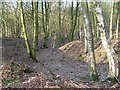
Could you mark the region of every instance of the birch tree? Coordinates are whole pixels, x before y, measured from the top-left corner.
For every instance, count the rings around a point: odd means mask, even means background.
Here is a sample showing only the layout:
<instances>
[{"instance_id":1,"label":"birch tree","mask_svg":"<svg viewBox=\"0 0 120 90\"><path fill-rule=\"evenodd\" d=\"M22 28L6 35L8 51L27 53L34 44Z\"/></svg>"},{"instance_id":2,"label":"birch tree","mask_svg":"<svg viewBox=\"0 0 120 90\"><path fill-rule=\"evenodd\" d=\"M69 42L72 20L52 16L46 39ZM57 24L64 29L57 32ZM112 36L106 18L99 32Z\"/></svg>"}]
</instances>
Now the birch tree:
<instances>
[{"instance_id":1,"label":"birch tree","mask_svg":"<svg viewBox=\"0 0 120 90\"><path fill-rule=\"evenodd\" d=\"M103 17L102 9L99 3L95 3L96 9L95 8L96 12L96 16L98 21L98 28L100 32L101 36L101 38L103 46L105 49L106 50L108 59L109 65L108 80L109 79L113 81L115 81L118 77L119 73L118 62L118 57L113 48L111 44L110 46L110 40L107 39L106 36L105 30L106 31L105 29Z\"/></svg>"},{"instance_id":2,"label":"birch tree","mask_svg":"<svg viewBox=\"0 0 120 90\"><path fill-rule=\"evenodd\" d=\"M84 50L86 53L87 49L87 31L85 25L86 24L83 25L84 31L84 40L85 46Z\"/></svg>"},{"instance_id":3,"label":"birch tree","mask_svg":"<svg viewBox=\"0 0 120 90\"><path fill-rule=\"evenodd\" d=\"M86 32L87 36L86 34L87 39L87 43L88 55L87 53L88 61L88 66L89 76L90 80L98 80L98 75L96 71L96 64L94 51L94 47L93 36L91 23L89 15L89 10L88 3L87 1L85 5L86 7L86 12L84 12L84 16L86 28ZM85 10L84 8L83 10Z\"/></svg>"},{"instance_id":4,"label":"birch tree","mask_svg":"<svg viewBox=\"0 0 120 90\"><path fill-rule=\"evenodd\" d=\"M110 27L109 28L110 32L109 36L110 34L110 39L114 38L113 37L113 32L112 28L113 20L113 16L114 4L114 0L112 0L111 6L111 10L110 21Z\"/></svg>"},{"instance_id":5,"label":"birch tree","mask_svg":"<svg viewBox=\"0 0 120 90\"><path fill-rule=\"evenodd\" d=\"M117 9L117 13L116 24L117 24L116 27L116 38L119 39L119 35L120 23L120 10L119 12L120 8L120 2L117 2L116 4L117 8L115 9Z\"/></svg>"}]
</instances>

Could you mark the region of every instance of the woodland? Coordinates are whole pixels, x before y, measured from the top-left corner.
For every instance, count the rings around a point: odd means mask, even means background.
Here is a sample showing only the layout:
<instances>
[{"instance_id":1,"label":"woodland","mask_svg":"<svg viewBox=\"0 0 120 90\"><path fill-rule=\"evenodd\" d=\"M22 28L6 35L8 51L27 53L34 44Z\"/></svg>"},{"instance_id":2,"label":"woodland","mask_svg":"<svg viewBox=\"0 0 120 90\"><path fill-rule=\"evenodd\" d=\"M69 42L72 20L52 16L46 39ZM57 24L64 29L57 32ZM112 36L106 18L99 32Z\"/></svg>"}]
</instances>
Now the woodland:
<instances>
[{"instance_id":1,"label":"woodland","mask_svg":"<svg viewBox=\"0 0 120 90\"><path fill-rule=\"evenodd\" d=\"M113 0L104 2L95 1L89 2L91 1L85 0L83 3L78 0L60 0L56 1L42 0L16 0L9 2L0 2L1 28L0 41L0 53L1 57L0 68L0 75L1 73L0 82L1 80L0 88L4 88L9 90L11 88L57 88L67 89L78 88L83 88L85 89L90 88L94 88L102 90L111 90L109 89L119 90L120 88L120 41L119 36L120 32L120 1Z\"/></svg>"}]
</instances>

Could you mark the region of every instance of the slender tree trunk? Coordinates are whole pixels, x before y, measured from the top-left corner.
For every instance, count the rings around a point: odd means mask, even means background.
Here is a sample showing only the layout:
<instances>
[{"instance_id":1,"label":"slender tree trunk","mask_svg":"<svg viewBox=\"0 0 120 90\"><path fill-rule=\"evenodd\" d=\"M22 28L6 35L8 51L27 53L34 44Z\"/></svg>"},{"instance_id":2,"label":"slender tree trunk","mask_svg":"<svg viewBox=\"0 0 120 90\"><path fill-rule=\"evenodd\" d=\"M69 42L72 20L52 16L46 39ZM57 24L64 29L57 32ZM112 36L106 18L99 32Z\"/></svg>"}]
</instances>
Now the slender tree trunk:
<instances>
[{"instance_id":1,"label":"slender tree trunk","mask_svg":"<svg viewBox=\"0 0 120 90\"><path fill-rule=\"evenodd\" d=\"M34 10L34 33L33 46L33 59L36 59L36 53L38 46L38 1L36 0L34 0L33 4Z\"/></svg>"},{"instance_id":2,"label":"slender tree trunk","mask_svg":"<svg viewBox=\"0 0 120 90\"><path fill-rule=\"evenodd\" d=\"M120 23L120 10L119 12L120 8L120 2L118 2L116 3L117 9L117 16L116 20L117 18L116 22L117 26L116 24L116 38L119 39L119 35Z\"/></svg>"},{"instance_id":3,"label":"slender tree trunk","mask_svg":"<svg viewBox=\"0 0 120 90\"><path fill-rule=\"evenodd\" d=\"M46 33L48 33L48 25L49 21L48 16L49 12L48 14L48 2L45 0L45 21Z\"/></svg>"},{"instance_id":4,"label":"slender tree trunk","mask_svg":"<svg viewBox=\"0 0 120 90\"><path fill-rule=\"evenodd\" d=\"M96 63L95 59L94 48L93 35L92 28L89 15L89 11L88 2L86 2L86 13L85 11L84 16L86 27L87 34L86 32L87 36L86 34L87 38L87 42L88 56L88 64L89 76L90 80L94 80L94 81L98 80L98 76L96 70Z\"/></svg>"},{"instance_id":5,"label":"slender tree trunk","mask_svg":"<svg viewBox=\"0 0 120 90\"><path fill-rule=\"evenodd\" d=\"M62 22L61 27L62 25L61 29L62 28L63 31L64 29L63 33L64 33L63 37L67 37L66 28L66 24L65 26L66 20L65 22L66 18L66 7L67 7L66 3L63 4L65 4L63 13Z\"/></svg>"},{"instance_id":6,"label":"slender tree trunk","mask_svg":"<svg viewBox=\"0 0 120 90\"><path fill-rule=\"evenodd\" d=\"M22 30L24 35L25 43L27 48L27 52L30 56L31 58L32 56L32 55L29 42L28 39L27 32L25 28L25 21L23 11L23 7L22 2L23 4L22 0L20 0L20 6L21 18Z\"/></svg>"},{"instance_id":7,"label":"slender tree trunk","mask_svg":"<svg viewBox=\"0 0 120 90\"><path fill-rule=\"evenodd\" d=\"M87 31L85 25L86 24L83 25L84 31L84 37L85 41L84 39L85 46L84 50L86 53L87 49Z\"/></svg>"},{"instance_id":8,"label":"slender tree trunk","mask_svg":"<svg viewBox=\"0 0 120 90\"><path fill-rule=\"evenodd\" d=\"M59 44L60 46L62 42L60 41L62 41L61 38L61 29L62 31L61 24L61 0L59 0Z\"/></svg>"},{"instance_id":9,"label":"slender tree trunk","mask_svg":"<svg viewBox=\"0 0 120 90\"><path fill-rule=\"evenodd\" d=\"M19 14L20 16L19 11L19 4L17 0L17 6L15 10L15 19L16 17L15 24L15 36L19 38L20 36L20 32L19 25L20 21Z\"/></svg>"},{"instance_id":10,"label":"slender tree trunk","mask_svg":"<svg viewBox=\"0 0 120 90\"><path fill-rule=\"evenodd\" d=\"M97 27L97 23L96 18L96 14L97 13L93 12L93 22L94 34L97 41L99 37L97 33L98 33L97 30L98 32Z\"/></svg>"},{"instance_id":11,"label":"slender tree trunk","mask_svg":"<svg viewBox=\"0 0 120 90\"><path fill-rule=\"evenodd\" d=\"M47 47L47 38L46 31L47 33L45 26L45 15L44 8L44 4L43 0L42 0L41 4L42 10L42 25L44 33L43 38L44 38L43 43L43 47Z\"/></svg>"},{"instance_id":12,"label":"slender tree trunk","mask_svg":"<svg viewBox=\"0 0 120 90\"><path fill-rule=\"evenodd\" d=\"M44 19L43 22L45 22L43 24L46 24L43 26L44 27L43 29L44 29L44 43L43 43L43 47L47 48L47 39L48 39L48 24L49 24L49 17L48 16L49 16L48 9L49 9L48 7L49 7L49 3L47 3L47 1L45 0L45 4L43 5L43 3L42 3L42 13L43 15L42 15L43 17L42 17ZM43 7L45 5L45 12L44 12L44 8ZM43 2L43 1L42 2Z\"/></svg>"},{"instance_id":13,"label":"slender tree trunk","mask_svg":"<svg viewBox=\"0 0 120 90\"><path fill-rule=\"evenodd\" d=\"M118 15L117 19L117 23L116 30L116 38L119 39L119 29L120 23L119 25L120 21L120 17Z\"/></svg>"},{"instance_id":14,"label":"slender tree trunk","mask_svg":"<svg viewBox=\"0 0 120 90\"><path fill-rule=\"evenodd\" d=\"M80 24L80 17L78 20L78 37L81 41L82 39L82 26Z\"/></svg>"},{"instance_id":15,"label":"slender tree trunk","mask_svg":"<svg viewBox=\"0 0 120 90\"><path fill-rule=\"evenodd\" d=\"M32 18L34 21L34 0L32 0Z\"/></svg>"},{"instance_id":16,"label":"slender tree trunk","mask_svg":"<svg viewBox=\"0 0 120 90\"><path fill-rule=\"evenodd\" d=\"M74 5L73 1L74 0L72 0L71 5L71 27L70 36L70 40L73 40L72 34L73 30L73 25L74 17L73 13L74 15L73 10L73 3Z\"/></svg>"},{"instance_id":17,"label":"slender tree trunk","mask_svg":"<svg viewBox=\"0 0 120 90\"><path fill-rule=\"evenodd\" d=\"M47 10L47 4L46 0L45 1L45 24L46 34L47 32L47 17L48 19L47 15L48 11Z\"/></svg>"},{"instance_id":18,"label":"slender tree trunk","mask_svg":"<svg viewBox=\"0 0 120 90\"><path fill-rule=\"evenodd\" d=\"M101 4L96 3L96 10L97 16L96 14L97 17L98 23L99 21L98 26L99 31L100 29L101 38L103 46L105 49L106 50L109 63L109 72L108 77L112 79L113 80L114 80L118 77L119 73L118 70L119 72L118 63L118 56L115 52L112 46L112 44L111 46L107 38L106 37L105 29L103 17L102 9L100 5Z\"/></svg>"},{"instance_id":19,"label":"slender tree trunk","mask_svg":"<svg viewBox=\"0 0 120 90\"><path fill-rule=\"evenodd\" d=\"M74 23L72 29L71 36L72 34L72 39L71 40L75 39L74 38L75 26L76 28L77 20L78 12L79 2L77 1L75 14L75 18Z\"/></svg>"},{"instance_id":20,"label":"slender tree trunk","mask_svg":"<svg viewBox=\"0 0 120 90\"><path fill-rule=\"evenodd\" d=\"M110 39L114 38L113 37L113 32L112 28L113 20L113 16L114 4L114 0L112 0L111 10L110 21L110 28L109 26L110 34Z\"/></svg>"}]
</instances>

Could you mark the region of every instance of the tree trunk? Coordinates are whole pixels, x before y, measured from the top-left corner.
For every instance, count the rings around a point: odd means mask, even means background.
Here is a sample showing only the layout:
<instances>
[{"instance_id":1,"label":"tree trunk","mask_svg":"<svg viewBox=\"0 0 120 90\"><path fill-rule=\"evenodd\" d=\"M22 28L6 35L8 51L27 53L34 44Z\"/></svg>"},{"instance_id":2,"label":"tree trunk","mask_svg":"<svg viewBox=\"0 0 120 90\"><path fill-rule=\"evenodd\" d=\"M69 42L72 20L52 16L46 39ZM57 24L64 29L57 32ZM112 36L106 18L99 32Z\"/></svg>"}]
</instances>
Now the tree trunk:
<instances>
[{"instance_id":1,"label":"tree trunk","mask_svg":"<svg viewBox=\"0 0 120 90\"><path fill-rule=\"evenodd\" d=\"M43 5L44 7L43 2L42 0L42 14L43 18L42 16L43 20L43 24L46 24L42 27L45 27L43 28L44 30L44 40L43 47L47 48L47 43L48 35L48 31L49 17L48 18L49 14L48 12L49 6L49 2L48 4L46 0L45 1L45 14L44 11Z\"/></svg>"},{"instance_id":2,"label":"tree trunk","mask_svg":"<svg viewBox=\"0 0 120 90\"><path fill-rule=\"evenodd\" d=\"M73 30L73 22L74 18L73 13L73 0L72 0L71 5L71 27L70 36L70 40L73 40L72 34Z\"/></svg>"},{"instance_id":3,"label":"tree trunk","mask_svg":"<svg viewBox=\"0 0 120 90\"><path fill-rule=\"evenodd\" d=\"M32 51L33 55L33 59L36 59L36 52L38 48L38 1L36 0L34 0L33 5L34 13L33 11L34 15L34 33L33 46L33 53Z\"/></svg>"},{"instance_id":4,"label":"tree trunk","mask_svg":"<svg viewBox=\"0 0 120 90\"><path fill-rule=\"evenodd\" d=\"M59 39L59 44L60 46L62 42L61 37L61 29L62 31L61 24L61 0L59 0L59 33L58 31Z\"/></svg>"},{"instance_id":5,"label":"tree trunk","mask_svg":"<svg viewBox=\"0 0 120 90\"><path fill-rule=\"evenodd\" d=\"M19 5L17 1L17 6L15 10L15 19L16 17L15 24L15 33L16 37L20 38L18 37L20 37L20 32L19 25L20 21L19 14L20 16L19 11Z\"/></svg>"},{"instance_id":6,"label":"tree trunk","mask_svg":"<svg viewBox=\"0 0 120 90\"><path fill-rule=\"evenodd\" d=\"M49 15L48 10L49 3L45 0L45 23L46 29L46 33L48 33L48 28L49 20L48 15L49 17L48 13Z\"/></svg>"},{"instance_id":7,"label":"tree trunk","mask_svg":"<svg viewBox=\"0 0 120 90\"><path fill-rule=\"evenodd\" d=\"M95 59L94 48L93 35L92 28L89 15L89 11L88 2L86 2L86 12L84 12L84 16L86 27L86 29L87 33L86 31L87 36L86 34L87 39L87 43L88 55L87 54L88 58L88 64L89 76L90 80L94 80L94 81L98 80L98 76L96 70L96 63ZM84 8L83 10L85 10Z\"/></svg>"},{"instance_id":8,"label":"tree trunk","mask_svg":"<svg viewBox=\"0 0 120 90\"><path fill-rule=\"evenodd\" d=\"M110 28L109 26L110 34L110 39L114 38L113 37L113 32L112 28L113 20L113 16L114 4L114 0L112 0L111 10L110 21Z\"/></svg>"},{"instance_id":9,"label":"tree trunk","mask_svg":"<svg viewBox=\"0 0 120 90\"><path fill-rule=\"evenodd\" d=\"M75 18L74 23L72 29L71 36L72 36L71 40L75 39L74 38L75 26L76 28L77 21L78 9L79 5L78 1L77 1L75 14ZM72 12L72 14L73 14L73 13Z\"/></svg>"},{"instance_id":10,"label":"tree trunk","mask_svg":"<svg viewBox=\"0 0 120 90\"><path fill-rule=\"evenodd\" d=\"M21 17L22 30L24 35L25 43L27 48L27 52L30 56L31 58L32 56L32 55L29 42L28 39L27 32L25 28L25 21L23 11L23 7L22 2L23 4L22 0L20 0L20 5Z\"/></svg>"},{"instance_id":11,"label":"tree trunk","mask_svg":"<svg viewBox=\"0 0 120 90\"><path fill-rule=\"evenodd\" d=\"M119 12L120 8L120 2L115 3L118 4L115 6L117 6L116 10L117 8L117 18L116 22L117 20L116 25L117 23L116 28L116 39L119 39L119 35L120 23L120 10Z\"/></svg>"},{"instance_id":12,"label":"tree trunk","mask_svg":"<svg viewBox=\"0 0 120 90\"><path fill-rule=\"evenodd\" d=\"M97 28L97 23L96 18L96 14L97 13L93 12L93 22L94 34L97 41L99 37L98 35L99 35L97 31L98 31Z\"/></svg>"},{"instance_id":13,"label":"tree trunk","mask_svg":"<svg viewBox=\"0 0 120 90\"><path fill-rule=\"evenodd\" d=\"M97 17L98 23L99 21L98 26L99 31L100 29L101 38L103 46L105 49L106 50L109 63L109 72L108 77L109 77L113 80L114 80L118 77L119 73L118 70L119 72L118 68L119 70L118 65L118 56L115 52L113 48L110 44L110 43L106 37L105 29L103 17L102 9L100 5L101 4L96 3L96 10L97 16L96 14Z\"/></svg>"},{"instance_id":14,"label":"tree trunk","mask_svg":"<svg viewBox=\"0 0 120 90\"><path fill-rule=\"evenodd\" d=\"M34 21L34 0L32 0L32 18Z\"/></svg>"},{"instance_id":15,"label":"tree trunk","mask_svg":"<svg viewBox=\"0 0 120 90\"><path fill-rule=\"evenodd\" d=\"M84 29L84 37L85 41L84 39L85 46L84 51L87 52L87 31L85 25L85 23L83 27Z\"/></svg>"},{"instance_id":16,"label":"tree trunk","mask_svg":"<svg viewBox=\"0 0 120 90\"><path fill-rule=\"evenodd\" d=\"M120 21L120 17L118 15L117 19L117 23L116 30L116 39L119 39L119 29L120 23L119 25Z\"/></svg>"},{"instance_id":17,"label":"tree trunk","mask_svg":"<svg viewBox=\"0 0 120 90\"><path fill-rule=\"evenodd\" d=\"M47 38L45 25L45 16L44 9L43 0L42 1L41 5L42 9L42 25L44 33L43 38L44 38L43 43L43 47L47 47Z\"/></svg>"}]
</instances>

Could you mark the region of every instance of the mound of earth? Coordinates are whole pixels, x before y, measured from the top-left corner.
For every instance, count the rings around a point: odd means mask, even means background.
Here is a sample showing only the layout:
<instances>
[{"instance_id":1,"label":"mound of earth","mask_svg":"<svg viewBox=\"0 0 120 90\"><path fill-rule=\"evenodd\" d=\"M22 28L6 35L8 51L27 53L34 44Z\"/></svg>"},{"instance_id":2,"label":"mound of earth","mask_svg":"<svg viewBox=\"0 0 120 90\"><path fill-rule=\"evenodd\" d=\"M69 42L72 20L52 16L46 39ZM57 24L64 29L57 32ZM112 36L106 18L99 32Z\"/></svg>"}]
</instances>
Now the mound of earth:
<instances>
[{"instance_id":1,"label":"mound of earth","mask_svg":"<svg viewBox=\"0 0 120 90\"><path fill-rule=\"evenodd\" d=\"M70 42L60 47L59 46L59 50L63 51L65 53L70 57L70 56L73 57L78 60L82 60L87 62L87 54L85 50L84 49L85 47L84 42L77 40ZM106 51L103 46L101 42L100 42L96 44L95 43L95 47L94 45L95 49L94 53L95 51L96 63L101 63L99 62L106 63L107 61L106 57L107 59L107 55ZM118 48L119 48L118 45L120 42L120 41L116 40L112 40L111 43L112 46L114 47L115 51L119 51Z\"/></svg>"},{"instance_id":2,"label":"mound of earth","mask_svg":"<svg viewBox=\"0 0 120 90\"><path fill-rule=\"evenodd\" d=\"M60 47L59 46L59 50L60 50L65 53L70 57L74 57L76 59L80 59L80 56L81 58L84 53L84 43L82 41L76 40L71 42L70 42Z\"/></svg>"}]
</instances>

